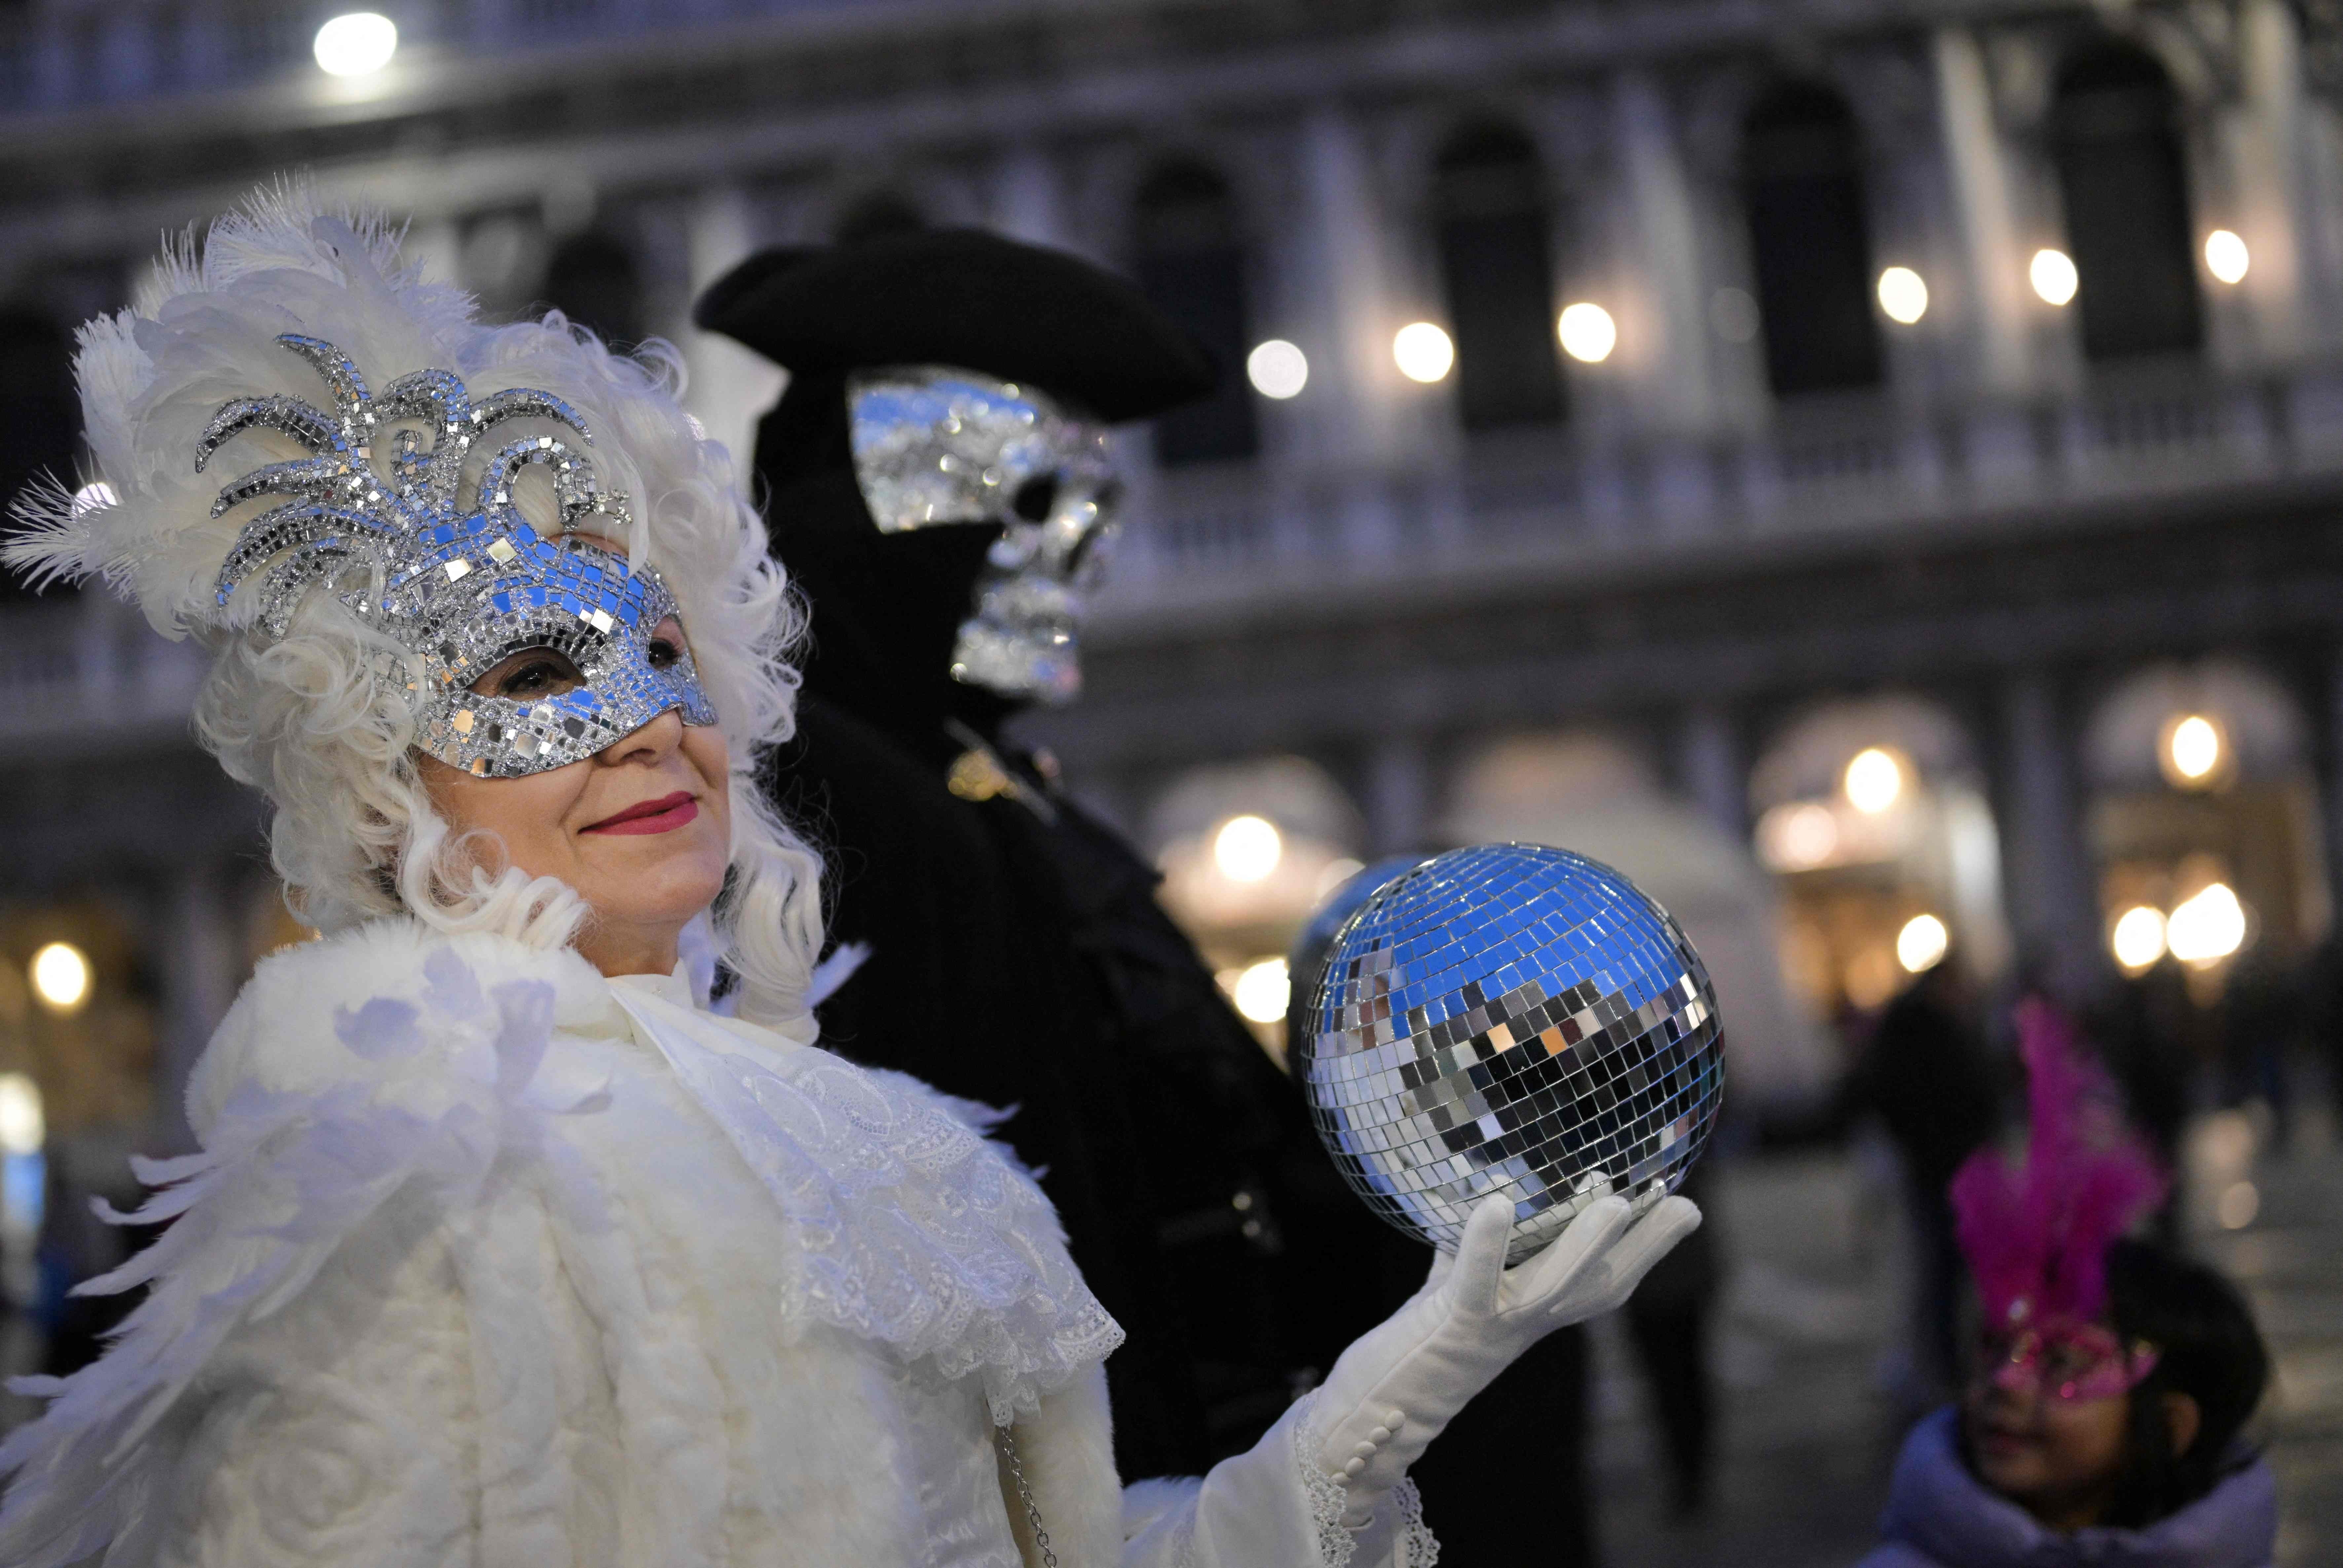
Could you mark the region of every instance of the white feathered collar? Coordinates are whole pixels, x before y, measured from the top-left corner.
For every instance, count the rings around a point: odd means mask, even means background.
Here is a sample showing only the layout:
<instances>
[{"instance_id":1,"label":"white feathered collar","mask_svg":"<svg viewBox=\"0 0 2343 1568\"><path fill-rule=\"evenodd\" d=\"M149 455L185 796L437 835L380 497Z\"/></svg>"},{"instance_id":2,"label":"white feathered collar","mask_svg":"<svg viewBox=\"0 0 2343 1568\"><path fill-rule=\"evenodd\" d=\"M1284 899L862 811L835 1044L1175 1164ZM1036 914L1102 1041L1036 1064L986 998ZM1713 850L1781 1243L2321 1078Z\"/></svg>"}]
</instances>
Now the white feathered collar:
<instances>
[{"instance_id":1,"label":"white feathered collar","mask_svg":"<svg viewBox=\"0 0 2343 1568\"><path fill-rule=\"evenodd\" d=\"M860 1068L799 1038L699 1010L681 978L633 976L608 981L572 950L540 950L490 934L450 938L395 920L290 950L265 961L191 1081L189 1120L207 1143L219 1108L240 1091L315 1095L351 1082L436 1101L447 1079L498 1084L537 1116L590 1113L597 1083L563 1081L545 1048L551 1032L607 1033L625 1027L664 1056L681 1083L759 1178L787 1219L797 1253L786 1261L790 1298L778 1304L792 1334L819 1321L882 1342L950 1380L980 1372L997 1420L1003 1422L1116 1348L1122 1335L1071 1264L1053 1208L1012 1157L980 1135L997 1117L902 1075Z\"/></svg>"}]
</instances>

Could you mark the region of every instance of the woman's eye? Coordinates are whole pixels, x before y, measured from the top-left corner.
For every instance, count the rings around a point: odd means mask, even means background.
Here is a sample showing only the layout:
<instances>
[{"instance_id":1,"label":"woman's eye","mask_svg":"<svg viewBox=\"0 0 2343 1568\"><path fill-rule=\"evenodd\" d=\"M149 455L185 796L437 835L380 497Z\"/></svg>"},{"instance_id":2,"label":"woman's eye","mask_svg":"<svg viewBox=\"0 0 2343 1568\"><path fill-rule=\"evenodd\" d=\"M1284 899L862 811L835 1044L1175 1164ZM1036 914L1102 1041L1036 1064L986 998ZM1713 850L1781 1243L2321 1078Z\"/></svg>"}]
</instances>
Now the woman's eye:
<instances>
[{"instance_id":1,"label":"woman's eye","mask_svg":"<svg viewBox=\"0 0 2343 1568\"><path fill-rule=\"evenodd\" d=\"M653 639L649 645L648 659L653 668L663 670L671 668L680 660L680 649L674 644L664 638Z\"/></svg>"},{"instance_id":2,"label":"woman's eye","mask_svg":"<svg viewBox=\"0 0 2343 1568\"><path fill-rule=\"evenodd\" d=\"M585 681L576 667L566 656L549 649L527 650L503 661L473 684L473 689L482 694L525 701L557 695L581 687Z\"/></svg>"}]
</instances>

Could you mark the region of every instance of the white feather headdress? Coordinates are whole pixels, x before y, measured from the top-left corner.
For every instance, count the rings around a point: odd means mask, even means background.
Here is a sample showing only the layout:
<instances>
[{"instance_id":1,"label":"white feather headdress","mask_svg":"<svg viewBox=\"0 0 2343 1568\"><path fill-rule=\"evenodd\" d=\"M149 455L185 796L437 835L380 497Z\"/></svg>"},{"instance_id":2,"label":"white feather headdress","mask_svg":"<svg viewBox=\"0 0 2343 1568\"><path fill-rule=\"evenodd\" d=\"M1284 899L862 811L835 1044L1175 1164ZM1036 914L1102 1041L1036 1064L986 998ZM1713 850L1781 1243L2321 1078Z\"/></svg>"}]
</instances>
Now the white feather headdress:
<instances>
[{"instance_id":1,"label":"white feather headdress","mask_svg":"<svg viewBox=\"0 0 2343 1568\"><path fill-rule=\"evenodd\" d=\"M389 373L456 365L470 339L482 336L470 298L456 287L423 282L418 266L401 261L397 238L378 216L320 211L306 186L287 184L265 192L212 226L199 248L192 233L169 245L131 307L81 327L76 368L87 442L114 504L95 504L53 489L19 508L30 530L7 547L8 558L38 578L98 577L138 603L159 632L176 638L217 617L212 585L249 512L211 516L220 476L197 473L195 443L216 411L230 398L274 393L315 397L315 376L274 344L285 331L326 337L358 359ZM287 442L278 457L302 456Z\"/></svg>"}]
</instances>

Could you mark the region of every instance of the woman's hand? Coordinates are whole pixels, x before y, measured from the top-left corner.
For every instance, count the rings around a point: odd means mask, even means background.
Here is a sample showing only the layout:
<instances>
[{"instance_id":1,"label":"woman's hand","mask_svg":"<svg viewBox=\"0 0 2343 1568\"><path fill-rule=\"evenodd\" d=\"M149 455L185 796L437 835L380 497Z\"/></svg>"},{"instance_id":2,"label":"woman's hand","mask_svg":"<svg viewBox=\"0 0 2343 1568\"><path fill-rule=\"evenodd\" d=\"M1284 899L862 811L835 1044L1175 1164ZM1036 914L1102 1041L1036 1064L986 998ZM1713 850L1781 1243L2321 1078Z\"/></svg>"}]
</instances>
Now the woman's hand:
<instances>
[{"instance_id":1,"label":"woman's hand","mask_svg":"<svg viewBox=\"0 0 2343 1568\"><path fill-rule=\"evenodd\" d=\"M1436 1260L1423 1289L1385 1322L1347 1348L1315 1396L1312 1414L1322 1470L1346 1485L1351 1498L1344 1523L1355 1528L1372 1519L1376 1504L1469 1400L1546 1333L1621 1306L1654 1264L1701 1222L1699 1209L1683 1197L1667 1197L1633 1225L1627 1201L1606 1195L1588 1206L1548 1248L1512 1270L1503 1267L1513 1221L1513 1200L1493 1194L1473 1209L1454 1253Z\"/></svg>"}]
</instances>

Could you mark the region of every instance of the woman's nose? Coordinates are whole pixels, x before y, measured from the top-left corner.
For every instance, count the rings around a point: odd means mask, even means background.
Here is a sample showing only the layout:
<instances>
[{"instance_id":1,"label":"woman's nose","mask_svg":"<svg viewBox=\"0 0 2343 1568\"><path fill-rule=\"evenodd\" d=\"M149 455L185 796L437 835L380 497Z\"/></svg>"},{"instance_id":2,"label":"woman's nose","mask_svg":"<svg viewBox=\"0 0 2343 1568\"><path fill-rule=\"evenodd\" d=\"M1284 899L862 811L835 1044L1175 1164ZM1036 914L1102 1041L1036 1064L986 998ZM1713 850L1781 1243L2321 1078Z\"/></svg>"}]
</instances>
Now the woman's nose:
<instances>
[{"instance_id":1,"label":"woman's nose","mask_svg":"<svg viewBox=\"0 0 2343 1568\"><path fill-rule=\"evenodd\" d=\"M602 750L597 759L606 765L615 766L629 762L655 764L678 749L684 727L679 709L669 709Z\"/></svg>"}]
</instances>

